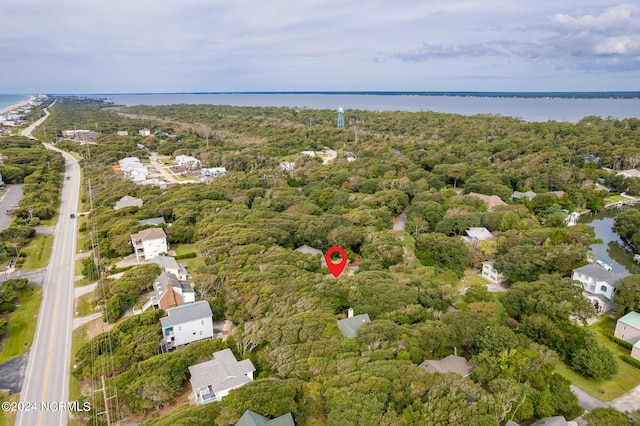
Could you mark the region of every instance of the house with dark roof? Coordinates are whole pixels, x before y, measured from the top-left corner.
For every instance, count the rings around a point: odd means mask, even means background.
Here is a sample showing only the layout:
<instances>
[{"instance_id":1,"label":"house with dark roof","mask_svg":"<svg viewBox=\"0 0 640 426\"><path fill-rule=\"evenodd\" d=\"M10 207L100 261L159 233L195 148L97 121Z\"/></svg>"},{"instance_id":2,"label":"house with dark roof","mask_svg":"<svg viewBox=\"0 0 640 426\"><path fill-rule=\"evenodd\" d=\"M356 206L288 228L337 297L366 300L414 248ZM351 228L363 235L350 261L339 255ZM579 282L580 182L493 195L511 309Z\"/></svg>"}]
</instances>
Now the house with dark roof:
<instances>
[{"instance_id":1,"label":"house with dark roof","mask_svg":"<svg viewBox=\"0 0 640 426\"><path fill-rule=\"evenodd\" d=\"M348 311L348 317L345 319L338 320L337 323L339 329L346 338L352 338L356 336L359 328L366 323L371 322L370 318L368 314L353 315L353 309L350 308Z\"/></svg>"},{"instance_id":2,"label":"house with dark roof","mask_svg":"<svg viewBox=\"0 0 640 426\"><path fill-rule=\"evenodd\" d=\"M580 282L583 286L584 290L583 295L590 300L595 309L598 314L602 314L613 309L614 304L613 300L617 284L626 274L615 273L608 264L602 262L602 265L596 263L583 266L572 271L572 279Z\"/></svg>"},{"instance_id":3,"label":"house with dark roof","mask_svg":"<svg viewBox=\"0 0 640 426\"><path fill-rule=\"evenodd\" d=\"M418 366L430 373L439 373L444 374L453 372L465 377L469 376L473 371L473 367L465 358L454 355L450 355L445 358L440 360L425 360Z\"/></svg>"},{"instance_id":4,"label":"house with dark roof","mask_svg":"<svg viewBox=\"0 0 640 426\"><path fill-rule=\"evenodd\" d=\"M614 336L628 343L632 344L631 356L636 359L640 360L640 313L634 311L628 313L619 319L618 319L614 333Z\"/></svg>"},{"instance_id":5,"label":"house with dark roof","mask_svg":"<svg viewBox=\"0 0 640 426\"><path fill-rule=\"evenodd\" d=\"M169 351L192 342L214 337L213 329L212 312L209 304L206 300L192 303L180 305L166 310L168 316L160 319L163 336L163 349Z\"/></svg>"},{"instance_id":6,"label":"house with dark roof","mask_svg":"<svg viewBox=\"0 0 640 426\"><path fill-rule=\"evenodd\" d=\"M268 418L252 411L251 410L247 410L234 426L295 426L292 414L288 413L273 419Z\"/></svg>"},{"instance_id":7,"label":"house with dark roof","mask_svg":"<svg viewBox=\"0 0 640 426\"><path fill-rule=\"evenodd\" d=\"M206 403L214 401L219 401L228 394L230 390L238 388L252 381L255 368L250 360L237 360L230 349L226 349L213 353L213 359L199 364L189 366L190 380L196 403Z\"/></svg>"},{"instance_id":8,"label":"house with dark roof","mask_svg":"<svg viewBox=\"0 0 640 426\"><path fill-rule=\"evenodd\" d=\"M130 239L138 262L145 261L166 253L168 251L167 236L162 228L148 228L130 235Z\"/></svg>"}]
</instances>

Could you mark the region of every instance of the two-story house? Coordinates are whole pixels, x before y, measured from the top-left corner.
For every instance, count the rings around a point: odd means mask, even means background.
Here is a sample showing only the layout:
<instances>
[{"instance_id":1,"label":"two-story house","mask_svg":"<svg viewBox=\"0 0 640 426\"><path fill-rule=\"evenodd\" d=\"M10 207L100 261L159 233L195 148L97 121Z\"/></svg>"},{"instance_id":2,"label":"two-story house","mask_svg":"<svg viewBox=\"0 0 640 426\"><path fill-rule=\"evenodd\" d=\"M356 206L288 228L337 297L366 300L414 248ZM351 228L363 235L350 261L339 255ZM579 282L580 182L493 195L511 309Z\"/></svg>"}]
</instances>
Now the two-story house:
<instances>
[{"instance_id":1,"label":"two-story house","mask_svg":"<svg viewBox=\"0 0 640 426\"><path fill-rule=\"evenodd\" d=\"M178 155L177 157L176 155L176 160L177 164L181 166L186 168L188 170L194 170L198 168L200 168L201 162L197 159L195 157L184 155Z\"/></svg>"},{"instance_id":2,"label":"two-story house","mask_svg":"<svg viewBox=\"0 0 640 426\"><path fill-rule=\"evenodd\" d=\"M613 309L613 300L617 283L626 275L624 275L613 272L607 264L603 263L602 265L598 264L589 264L573 270L572 275L572 279L580 282L583 286L584 290L583 295L589 299L597 313L600 314L607 312Z\"/></svg>"},{"instance_id":3,"label":"two-story house","mask_svg":"<svg viewBox=\"0 0 640 426\"><path fill-rule=\"evenodd\" d=\"M196 403L206 403L214 401L219 401L228 394L230 390L238 388L252 381L255 368L250 360L237 360L230 349L224 349L213 354L213 359L199 364L194 365L189 367L190 377L190 381L193 391Z\"/></svg>"},{"instance_id":4,"label":"two-story house","mask_svg":"<svg viewBox=\"0 0 640 426\"><path fill-rule=\"evenodd\" d=\"M494 260L489 260L491 261L486 261L482 263L482 269L481 276L489 282L494 284L498 284L502 283L506 281L507 277L498 271L494 266L495 262Z\"/></svg>"},{"instance_id":5,"label":"two-story house","mask_svg":"<svg viewBox=\"0 0 640 426\"><path fill-rule=\"evenodd\" d=\"M156 279L153 285L155 294L151 299L151 303L154 307L166 310L181 305L195 302L195 292L190 282L178 279L174 274L167 272L162 272Z\"/></svg>"},{"instance_id":6,"label":"two-story house","mask_svg":"<svg viewBox=\"0 0 640 426\"><path fill-rule=\"evenodd\" d=\"M199 301L167 309L168 316L160 319L163 336L163 348L166 350L172 350L180 346L197 341L209 338L213 338L213 329L212 312L208 301Z\"/></svg>"},{"instance_id":7,"label":"two-story house","mask_svg":"<svg viewBox=\"0 0 640 426\"><path fill-rule=\"evenodd\" d=\"M163 229L154 227L142 230L142 231L130 235L131 242L138 262L145 261L166 253L169 249L167 241L167 237Z\"/></svg>"}]
</instances>

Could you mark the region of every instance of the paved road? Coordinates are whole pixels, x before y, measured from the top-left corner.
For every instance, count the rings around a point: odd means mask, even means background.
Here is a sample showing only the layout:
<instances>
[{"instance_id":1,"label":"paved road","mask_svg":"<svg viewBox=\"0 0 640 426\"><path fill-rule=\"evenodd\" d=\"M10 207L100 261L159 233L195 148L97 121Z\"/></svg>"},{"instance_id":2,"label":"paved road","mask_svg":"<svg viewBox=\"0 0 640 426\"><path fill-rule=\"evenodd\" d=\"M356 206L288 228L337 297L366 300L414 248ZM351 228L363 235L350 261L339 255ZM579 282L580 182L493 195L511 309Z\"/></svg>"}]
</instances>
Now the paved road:
<instances>
[{"instance_id":1,"label":"paved road","mask_svg":"<svg viewBox=\"0 0 640 426\"><path fill-rule=\"evenodd\" d=\"M19 201L23 196L22 184L17 184L13 185L7 185L7 191L4 196L0 201L0 231L7 229L10 225L14 218L15 217L7 215L7 209L9 209L12 204L17 205Z\"/></svg>"},{"instance_id":2,"label":"paved road","mask_svg":"<svg viewBox=\"0 0 640 426\"><path fill-rule=\"evenodd\" d=\"M70 214L77 212L80 182L80 172L78 163L70 154L62 153L65 159L66 174L72 178L64 181L59 221L54 233L54 241L50 263L46 271L43 282L43 298L39 313L35 337L29 355L28 363L19 402L40 403L67 402L69 395L69 385L74 288L74 269L77 231L75 219L70 219ZM67 425L68 411L49 411L39 410L35 411L18 412L15 425L24 426L40 425L49 426ZM24 130L23 135L29 136L36 124ZM49 149L58 150L50 145L44 144Z\"/></svg>"}]
</instances>

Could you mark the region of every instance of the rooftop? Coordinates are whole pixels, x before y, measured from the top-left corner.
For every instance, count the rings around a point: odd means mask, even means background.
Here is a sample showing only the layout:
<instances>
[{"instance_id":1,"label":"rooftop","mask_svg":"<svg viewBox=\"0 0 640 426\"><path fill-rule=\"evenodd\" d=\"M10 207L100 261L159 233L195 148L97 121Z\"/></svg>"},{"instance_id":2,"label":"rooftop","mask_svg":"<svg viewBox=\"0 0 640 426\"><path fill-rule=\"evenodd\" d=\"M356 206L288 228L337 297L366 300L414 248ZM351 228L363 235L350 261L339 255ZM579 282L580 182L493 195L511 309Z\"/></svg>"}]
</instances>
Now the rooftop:
<instances>
[{"instance_id":1,"label":"rooftop","mask_svg":"<svg viewBox=\"0 0 640 426\"><path fill-rule=\"evenodd\" d=\"M245 375L254 372L255 368L250 360L245 360L237 361L235 357L230 349L214 352L212 360L188 367L191 377L190 381L194 389L199 389L204 387L211 386L216 393L224 390L238 387L251 381L251 379Z\"/></svg>"},{"instance_id":2,"label":"rooftop","mask_svg":"<svg viewBox=\"0 0 640 426\"><path fill-rule=\"evenodd\" d=\"M291 413L288 413L273 419L268 418L252 411L251 410L247 410L234 426L295 426L295 424Z\"/></svg>"},{"instance_id":3,"label":"rooftop","mask_svg":"<svg viewBox=\"0 0 640 426\"><path fill-rule=\"evenodd\" d=\"M192 321L208 317L212 317L212 312L209 303L206 301L201 301L178 306L167 310L168 316L160 319L162 328L166 328Z\"/></svg>"},{"instance_id":4,"label":"rooftop","mask_svg":"<svg viewBox=\"0 0 640 426\"><path fill-rule=\"evenodd\" d=\"M361 314L349 318L343 319L337 321L338 327L344 336L350 338L355 337L359 328L364 324L370 322L370 317L366 314Z\"/></svg>"},{"instance_id":5,"label":"rooftop","mask_svg":"<svg viewBox=\"0 0 640 426\"><path fill-rule=\"evenodd\" d=\"M174 288L181 290L181 294L190 293L194 293L194 289L190 282L178 279L174 274L167 272L162 272L156 279L154 286L159 295L161 295L166 291L169 284Z\"/></svg>"},{"instance_id":6,"label":"rooftop","mask_svg":"<svg viewBox=\"0 0 640 426\"><path fill-rule=\"evenodd\" d=\"M466 233L469 239L481 241L493 239L494 238L490 231L484 227L472 227L468 229L467 228Z\"/></svg>"},{"instance_id":7,"label":"rooftop","mask_svg":"<svg viewBox=\"0 0 640 426\"><path fill-rule=\"evenodd\" d=\"M631 311L619 319L618 322L628 325L637 329L640 330L640 313Z\"/></svg>"},{"instance_id":8,"label":"rooftop","mask_svg":"<svg viewBox=\"0 0 640 426\"><path fill-rule=\"evenodd\" d=\"M433 373L441 373L443 374L453 372L459 374L464 377L469 376L473 370L473 366L463 357L452 355L450 355L445 358L440 360L424 360L419 366L423 368L428 372Z\"/></svg>"},{"instance_id":9,"label":"rooftop","mask_svg":"<svg viewBox=\"0 0 640 426\"><path fill-rule=\"evenodd\" d=\"M144 241L164 238L166 240L166 234L162 228L149 228L141 231L137 233L131 234L131 240L140 240Z\"/></svg>"},{"instance_id":10,"label":"rooftop","mask_svg":"<svg viewBox=\"0 0 640 426\"><path fill-rule=\"evenodd\" d=\"M487 203L489 211L493 208L498 206L507 205L499 196L495 195L488 195L472 192L471 191L468 195L479 199Z\"/></svg>"},{"instance_id":11,"label":"rooftop","mask_svg":"<svg viewBox=\"0 0 640 426\"><path fill-rule=\"evenodd\" d=\"M155 217L157 218L152 218L140 220L139 219L138 224L143 226L146 225L152 225L157 226L165 223L164 217Z\"/></svg>"},{"instance_id":12,"label":"rooftop","mask_svg":"<svg viewBox=\"0 0 640 426\"><path fill-rule=\"evenodd\" d=\"M595 264L588 264L578 268L574 269L574 272L577 272L593 278L599 281L605 281L609 284L613 286L619 281L627 275L625 274L621 274L610 271L605 270L602 266Z\"/></svg>"}]
</instances>

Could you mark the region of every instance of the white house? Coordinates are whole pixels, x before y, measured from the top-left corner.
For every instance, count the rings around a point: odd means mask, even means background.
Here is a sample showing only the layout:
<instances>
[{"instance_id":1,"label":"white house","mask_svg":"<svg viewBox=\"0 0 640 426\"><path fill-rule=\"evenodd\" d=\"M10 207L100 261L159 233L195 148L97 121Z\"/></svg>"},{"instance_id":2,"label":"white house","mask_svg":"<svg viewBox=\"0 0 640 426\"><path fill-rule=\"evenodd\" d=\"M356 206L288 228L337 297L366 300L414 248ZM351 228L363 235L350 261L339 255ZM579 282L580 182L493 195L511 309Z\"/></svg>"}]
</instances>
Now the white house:
<instances>
[{"instance_id":1,"label":"white house","mask_svg":"<svg viewBox=\"0 0 640 426\"><path fill-rule=\"evenodd\" d=\"M518 191L514 191L510 197L511 201L516 202L523 198L528 198L526 199L532 200L535 198L537 194L535 192L531 191L522 192Z\"/></svg>"},{"instance_id":2,"label":"white house","mask_svg":"<svg viewBox=\"0 0 640 426\"><path fill-rule=\"evenodd\" d=\"M120 136L128 136L128 131L117 131L117 135Z\"/></svg>"},{"instance_id":3,"label":"white house","mask_svg":"<svg viewBox=\"0 0 640 426\"><path fill-rule=\"evenodd\" d=\"M483 278L490 282L494 284L498 284L502 283L506 281L507 277L501 273L497 270L496 270L494 266L495 262L493 259L489 261L485 261L482 265L483 265L481 274Z\"/></svg>"},{"instance_id":4,"label":"white house","mask_svg":"<svg viewBox=\"0 0 640 426\"><path fill-rule=\"evenodd\" d=\"M168 316L160 319L163 336L163 345L166 350L172 350L177 347L201 340L214 337L213 329L212 312L209 304L206 300L192 303L180 305L166 310Z\"/></svg>"},{"instance_id":5,"label":"white house","mask_svg":"<svg viewBox=\"0 0 640 426\"><path fill-rule=\"evenodd\" d=\"M204 178L226 176L227 170L226 172L226 168L222 167L216 167L212 168L202 168L201 171L201 177Z\"/></svg>"},{"instance_id":6,"label":"white house","mask_svg":"<svg viewBox=\"0 0 640 426\"><path fill-rule=\"evenodd\" d=\"M230 349L224 349L213 354L213 359L199 364L194 365L189 367L190 381L193 391L196 403L206 403L214 401L219 401L228 394L230 390L238 388L252 381L255 368L250 360L237 360Z\"/></svg>"},{"instance_id":7,"label":"white house","mask_svg":"<svg viewBox=\"0 0 640 426\"><path fill-rule=\"evenodd\" d=\"M151 259L162 254L165 254L168 250L167 238L163 228L151 228L145 229L137 233L129 235L131 240L138 263L139 262Z\"/></svg>"},{"instance_id":8,"label":"white house","mask_svg":"<svg viewBox=\"0 0 640 426\"><path fill-rule=\"evenodd\" d=\"M465 231L466 235L461 237L465 242L478 241L483 241L490 240L494 238L490 231L484 227L471 227Z\"/></svg>"},{"instance_id":9,"label":"white house","mask_svg":"<svg viewBox=\"0 0 640 426\"><path fill-rule=\"evenodd\" d=\"M148 128L144 128L144 129L139 130L139 134L142 136L150 136L151 132Z\"/></svg>"},{"instance_id":10,"label":"white house","mask_svg":"<svg viewBox=\"0 0 640 426\"><path fill-rule=\"evenodd\" d=\"M633 345L631 352L631 356L640 361L640 313L636 312L630 312L619 319L617 322L614 334L615 337Z\"/></svg>"},{"instance_id":11,"label":"white house","mask_svg":"<svg viewBox=\"0 0 640 426\"><path fill-rule=\"evenodd\" d=\"M613 272L609 266L603 262L603 265L597 264L589 264L573 270L572 275L572 279L580 282L583 286L584 290L583 295L589 299L593 305L597 313L601 314L612 310L614 304L613 300L617 283L624 277L624 275Z\"/></svg>"},{"instance_id":12,"label":"white house","mask_svg":"<svg viewBox=\"0 0 640 426\"><path fill-rule=\"evenodd\" d=\"M189 170L193 170L199 168L200 168L201 162L197 159L195 157L183 155L178 155L177 157L176 155L176 160L177 164Z\"/></svg>"},{"instance_id":13,"label":"white house","mask_svg":"<svg viewBox=\"0 0 640 426\"><path fill-rule=\"evenodd\" d=\"M178 263L173 257L169 256L156 256L146 261L146 263L154 263L158 265L163 272L167 272L173 274L177 279L182 280L187 280L191 277L186 268L186 264Z\"/></svg>"},{"instance_id":14,"label":"white house","mask_svg":"<svg viewBox=\"0 0 640 426\"><path fill-rule=\"evenodd\" d=\"M292 161L283 161L279 163L279 167L281 170L288 171L292 171L295 169L296 165L296 163Z\"/></svg>"}]
</instances>

